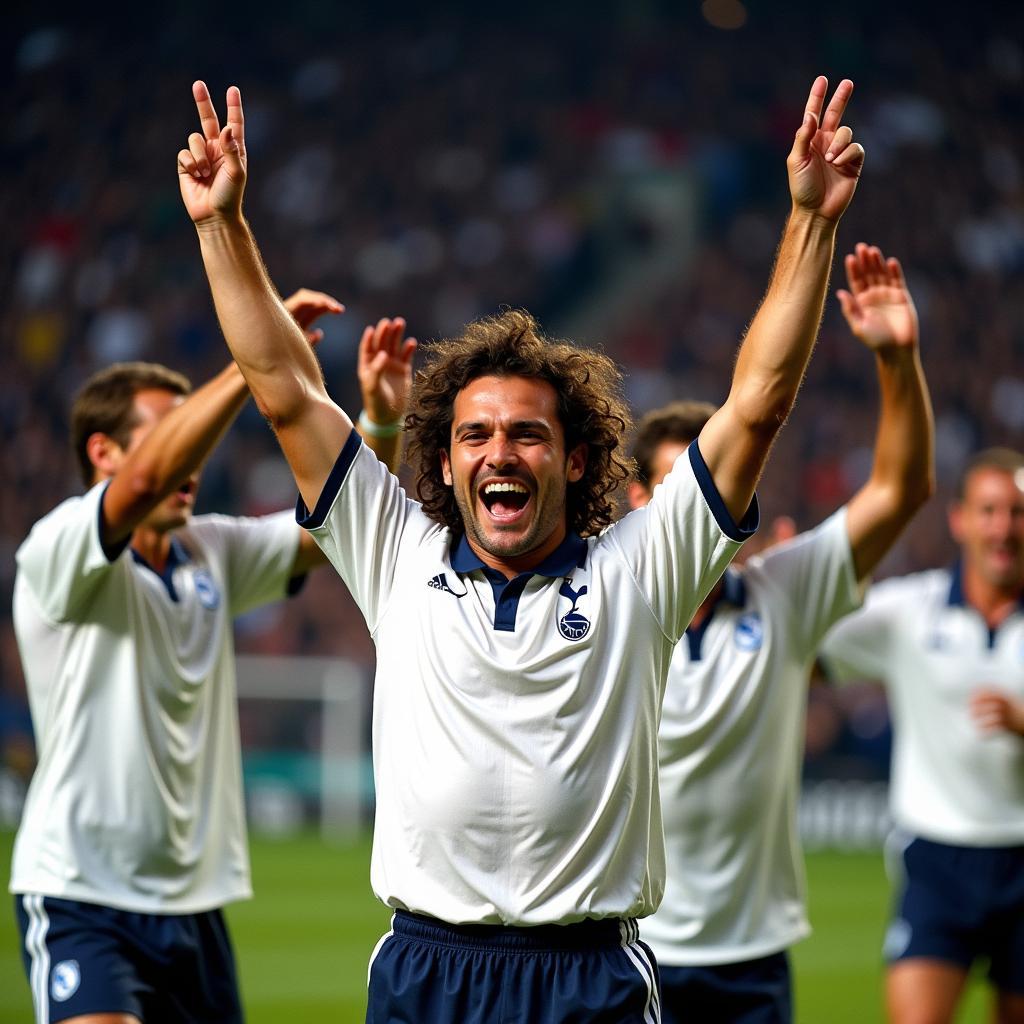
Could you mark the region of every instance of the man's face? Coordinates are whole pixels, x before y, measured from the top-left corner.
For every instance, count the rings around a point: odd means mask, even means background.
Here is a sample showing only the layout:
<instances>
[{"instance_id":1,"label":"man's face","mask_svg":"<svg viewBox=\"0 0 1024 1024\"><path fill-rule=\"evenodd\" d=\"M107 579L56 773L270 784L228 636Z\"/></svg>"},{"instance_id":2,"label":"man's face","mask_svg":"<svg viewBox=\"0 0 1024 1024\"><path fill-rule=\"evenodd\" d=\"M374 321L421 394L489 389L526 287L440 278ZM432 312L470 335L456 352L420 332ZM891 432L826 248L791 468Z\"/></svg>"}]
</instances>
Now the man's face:
<instances>
[{"instance_id":1,"label":"man's face","mask_svg":"<svg viewBox=\"0 0 1024 1024\"><path fill-rule=\"evenodd\" d=\"M1022 474L982 466L970 474L966 481L963 499L950 510L950 526L954 539L960 544L965 565L975 572L989 585L1001 589L1018 590L1024 587L1024 495Z\"/></svg>"},{"instance_id":2,"label":"man's face","mask_svg":"<svg viewBox=\"0 0 1024 1024\"><path fill-rule=\"evenodd\" d=\"M152 388L138 391L133 401L136 424L132 429L126 446L122 449L115 445L112 455L114 473L130 455L137 450L159 421L184 400L183 396L160 388ZM185 526L193 511L199 476L196 472L178 488L159 503L146 517L141 525L163 532Z\"/></svg>"},{"instance_id":3,"label":"man's face","mask_svg":"<svg viewBox=\"0 0 1024 1024\"><path fill-rule=\"evenodd\" d=\"M546 381L516 377L487 376L475 379L457 394L454 404L450 452L441 452L443 479L452 488L470 544L483 559L485 553L498 560L515 560L527 555L539 562L558 546L566 534L566 484L580 480L585 466L586 446L580 445L567 455L554 387Z\"/></svg>"}]
</instances>

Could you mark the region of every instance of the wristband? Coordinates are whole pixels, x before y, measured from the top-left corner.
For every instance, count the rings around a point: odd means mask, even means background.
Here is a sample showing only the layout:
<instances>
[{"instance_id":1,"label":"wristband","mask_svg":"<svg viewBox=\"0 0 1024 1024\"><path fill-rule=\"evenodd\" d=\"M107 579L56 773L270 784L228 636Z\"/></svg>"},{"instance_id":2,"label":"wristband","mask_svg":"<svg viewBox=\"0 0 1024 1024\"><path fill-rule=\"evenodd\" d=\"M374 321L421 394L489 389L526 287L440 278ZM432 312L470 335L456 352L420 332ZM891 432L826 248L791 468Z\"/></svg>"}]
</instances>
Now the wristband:
<instances>
[{"instance_id":1,"label":"wristband","mask_svg":"<svg viewBox=\"0 0 1024 1024\"><path fill-rule=\"evenodd\" d=\"M372 438L391 438L400 434L403 430L403 420L399 419L387 424L379 424L370 419L365 409L362 409L358 418L358 428Z\"/></svg>"}]
</instances>

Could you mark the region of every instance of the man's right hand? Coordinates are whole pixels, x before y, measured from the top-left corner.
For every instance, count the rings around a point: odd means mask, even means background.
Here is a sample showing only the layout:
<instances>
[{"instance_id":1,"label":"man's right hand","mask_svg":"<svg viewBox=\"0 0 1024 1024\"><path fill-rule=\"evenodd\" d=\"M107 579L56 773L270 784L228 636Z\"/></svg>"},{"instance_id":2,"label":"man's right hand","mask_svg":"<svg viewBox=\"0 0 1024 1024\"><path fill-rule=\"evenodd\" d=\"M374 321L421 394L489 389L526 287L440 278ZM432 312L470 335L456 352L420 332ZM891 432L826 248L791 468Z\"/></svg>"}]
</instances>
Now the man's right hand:
<instances>
[{"instance_id":1,"label":"man's right hand","mask_svg":"<svg viewBox=\"0 0 1024 1024\"><path fill-rule=\"evenodd\" d=\"M247 170L247 162L244 137L244 121L240 92L235 85L227 90L227 123L222 130L207 87L203 81L196 81L192 87L203 132L193 132L188 139L188 148L179 151L177 159L180 189L187 212L196 225L220 217L240 217Z\"/></svg>"},{"instance_id":2,"label":"man's right hand","mask_svg":"<svg viewBox=\"0 0 1024 1024\"><path fill-rule=\"evenodd\" d=\"M794 208L835 223L839 220L852 198L864 163L864 148L852 140L852 129L840 123L853 90L853 83L847 79L841 81L831 101L822 115L828 84L825 76L819 76L814 82L806 104L803 119L787 161L790 189Z\"/></svg>"},{"instance_id":3,"label":"man's right hand","mask_svg":"<svg viewBox=\"0 0 1024 1024\"><path fill-rule=\"evenodd\" d=\"M859 243L853 253L845 257L845 268L850 291L839 289L837 295L845 318L853 334L869 348L876 352L882 349L911 348L917 344L919 333L917 314L898 259L892 258L884 259L880 248Z\"/></svg>"}]
</instances>

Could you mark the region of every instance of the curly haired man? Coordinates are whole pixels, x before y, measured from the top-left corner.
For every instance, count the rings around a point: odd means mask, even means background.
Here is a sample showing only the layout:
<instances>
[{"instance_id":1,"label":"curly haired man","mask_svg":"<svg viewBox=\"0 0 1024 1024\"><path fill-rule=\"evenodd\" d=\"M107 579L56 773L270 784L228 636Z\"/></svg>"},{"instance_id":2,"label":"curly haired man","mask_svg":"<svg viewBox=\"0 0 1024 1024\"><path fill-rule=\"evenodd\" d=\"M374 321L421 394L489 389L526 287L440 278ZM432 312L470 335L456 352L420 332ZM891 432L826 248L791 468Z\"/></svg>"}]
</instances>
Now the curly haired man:
<instances>
[{"instance_id":1,"label":"curly haired man","mask_svg":"<svg viewBox=\"0 0 1024 1024\"><path fill-rule=\"evenodd\" d=\"M655 1023L661 1018L656 967L635 926L662 898L665 870L657 774L657 723L671 655L689 620L756 522L754 487L774 436L791 407L817 332L837 225L855 190L864 152L840 121L853 85L844 80L826 109L826 80L815 80L788 163L793 205L769 290L741 348L730 395L645 508L610 526L613 494L629 466L622 447L629 423L615 366L600 354L546 341L526 314L512 313L470 325L461 338L441 346L418 379L408 427L420 501L412 500L360 443L349 417L328 397L317 366L281 308L240 209L247 165L240 91L227 90L227 123L222 130L204 83L193 86L202 128L177 155L182 198L199 234L202 254L227 343L286 454L301 495L299 515L349 587L375 639L378 659L374 714L374 761L377 801L371 880L377 896L395 910L393 925L370 960L368 1021Z\"/></svg>"}]
</instances>

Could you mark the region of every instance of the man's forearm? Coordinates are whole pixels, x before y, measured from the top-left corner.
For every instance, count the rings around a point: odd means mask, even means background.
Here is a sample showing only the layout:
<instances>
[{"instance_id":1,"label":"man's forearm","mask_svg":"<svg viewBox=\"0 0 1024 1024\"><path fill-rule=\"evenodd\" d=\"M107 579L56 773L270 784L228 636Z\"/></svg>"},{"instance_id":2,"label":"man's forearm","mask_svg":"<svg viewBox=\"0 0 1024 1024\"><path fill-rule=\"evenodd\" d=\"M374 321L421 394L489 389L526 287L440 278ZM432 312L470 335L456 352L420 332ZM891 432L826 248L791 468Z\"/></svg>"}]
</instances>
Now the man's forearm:
<instances>
[{"instance_id":1,"label":"man's forearm","mask_svg":"<svg viewBox=\"0 0 1024 1024\"><path fill-rule=\"evenodd\" d=\"M169 414L154 430L150 461L154 475L171 485L199 467L227 431L249 398L249 389L237 366L232 362L216 376L196 391L180 406Z\"/></svg>"},{"instance_id":2,"label":"man's forearm","mask_svg":"<svg viewBox=\"0 0 1024 1024\"><path fill-rule=\"evenodd\" d=\"M864 579L873 571L917 510L930 496L934 488L933 422L929 395L916 347L893 347L877 350L876 360L881 396L881 403L872 471L868 481L849 502L847 508L847 526L856 578Z\"/></svg>"},{"instance_id":3,"label":"man's forearm","mask_svg":"<svg viewBox=\"0 0 1024 1024\"><path fill-rule=\"evenodd\" d=\"M217 313L226 341L261 411L276 427L293 417L313 390L323 392L320 367L303 333L282 303L266 272L255 242L245 221L218 218L197 225L201 250Z\"/></svg>"},{"instance_id":4,"label":"man's forearm","mask_svg":"<svg viewBox=\"0 0 1024 1024\"><path fill-rule=\"evenodd\" d=\"M740 418L754 429L778 430L791 409L812 351L820 324L833 256L836 224L800 210L794 210L788 219L766 295L751 324L738 355L730 395Z\"/></svg>"},{"instance_id":5,"label":"man's forearm","mask_svg":"<svg viewBox=\"0 0 1024 1024\"><path fill-rule=\"evenodd\" d=\"M916 345L912 348L886 348L875 352L880 392L880 412L874 454L871 482L890 493L895 513L914 511L929 497L934 488L934 434L931 401Z\"/></svg>"}]
</instances>

